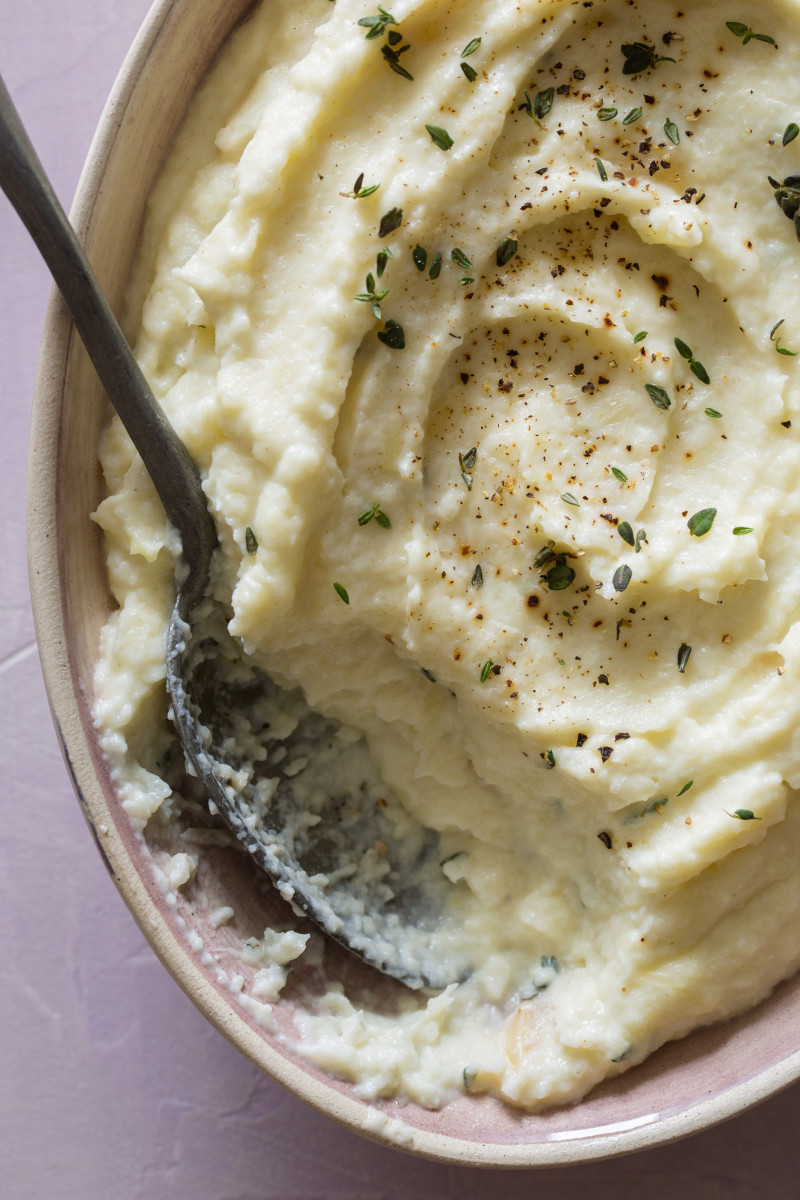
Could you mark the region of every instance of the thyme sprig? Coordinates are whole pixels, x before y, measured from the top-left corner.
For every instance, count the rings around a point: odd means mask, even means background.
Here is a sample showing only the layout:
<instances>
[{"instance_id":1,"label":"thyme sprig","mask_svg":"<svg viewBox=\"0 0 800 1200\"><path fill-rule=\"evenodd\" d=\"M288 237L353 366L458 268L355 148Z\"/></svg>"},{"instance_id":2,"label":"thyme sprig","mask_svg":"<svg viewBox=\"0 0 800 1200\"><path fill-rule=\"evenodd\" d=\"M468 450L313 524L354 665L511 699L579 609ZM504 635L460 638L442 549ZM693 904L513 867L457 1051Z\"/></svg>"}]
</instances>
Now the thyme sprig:
<instances>
[{"instance_id":1,"label":"thyme sprig","mask_svg":"<svg viewBox=\"0 0 800 1200\"><path fill-rule=\"evenodd\" d=\"M696 377L706 385L710 384L710 378L704 366L694 356L692 349L684 342L680 338L675 338L674 343L681 357L687 361L689 368Z\"/></svg>"},{"instance_id":2,"label":"thyme sprig","mask_svg":"<svg viewBox=\"0 0 800 1200\"><path fill-rule=\"evenodd\" d=\"M798 352L791 350L780 344L780 339L776 335L779 328L783 325L785 318L781 318L772 328L769 335L770 341L774 343L777 353L786 356L797 356Z\"/></svg>"},{"instance_id":3,"label":"thyme sprig","mask_svg":"<svg viewBox=\"0 0 800 1200\"><path fill-rule=\"evenodd\" d=\"M362 18L357 22L359 26L367 28L366 39L373 40L381 37L387 29L390 24L399 24L396 20L389 12L379 5L378 8L378 15L370 16Z\"/></svg>"},{"instance_id":4,"label":"thyme sprig","mask_svg":"<svg viewBox=\"0 0 800 1200\"><path fill-rule=\"evenodd\" d=\"M354 300L365 303L370 303L373 315L376 320L380 320L382 315L380 303L388 294L388 288L377 293L375 279L371 272L366 277L365 283L366 287L365 291L354 296Z\"/></svg>"},{"instance_id":5,"label":"thyme sprig","mask_svg":"<svg viewBox=\"0 0 800 1200\"><path fill-rule=\"evenodd\" d=\"M756 40L767 43L772 45L776 45L775 39L768 35L756 33L748 26L744 22L734 21L727 21L726 26L734 35L742 40L742 44L745 45L752 40Z\"/></svg>"},{"instance_id":6,"label":"thyme sprig","mask_svg":"<svg viewBox=\"0 0 800 1200\"><path fill-rule=\"evenodd\" d=\"M658 54L655 46L641 42L636 42L621 45L621 50L624 58L623 75L636 75L654 67L662 61L675 62L674 58Z\"/></svg>"},{"instance_id":7,"label":"thyme sprig","mask_svg":"<svg viewBox=\"0 0 800 1200\"><path fill-rule=\"evenodd\" d=\"M388 530L392 528L390 519L383 509L380 502L375 502L358 517L358 525L362 527L367 525L374 519L381 528Z\"/></svg>"},{"instance_id":8,"label":"thyme sprig","mask_svg":"<svg viewBox=\"0 0 800 1200\"><path fill-rule=\"evenodd\" d=\"M381 187L380 182L366 187L363 186L365 176L362 171L357 178L351 191L339 193L346 198L361 199L365 198L375 193Z\"/></svg>"}]
</instances>

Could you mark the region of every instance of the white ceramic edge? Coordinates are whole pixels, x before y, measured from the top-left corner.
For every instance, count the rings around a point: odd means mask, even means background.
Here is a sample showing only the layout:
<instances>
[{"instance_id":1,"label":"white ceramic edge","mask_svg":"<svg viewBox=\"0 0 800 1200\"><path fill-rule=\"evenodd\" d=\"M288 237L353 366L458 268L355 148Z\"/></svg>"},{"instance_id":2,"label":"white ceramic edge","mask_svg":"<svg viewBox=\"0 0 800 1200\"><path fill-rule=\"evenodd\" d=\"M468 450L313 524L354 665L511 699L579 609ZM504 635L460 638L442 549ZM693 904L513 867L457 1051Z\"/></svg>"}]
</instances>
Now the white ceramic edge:
<instances>
[{"instance_id":1,"label":"white ceramic edge","mask_svg":"<svg viewBox=\"0 0 800 1200\"><path fill-rule=\"evenodd\" d=\"M117 831L94 772L90 747L85 737L67 651L63 602L58 575L53 492L48 485L57 453L58 435L55 418L75 335L59 294L54 293L48 306L37 378L31 429L28 482L28 549L33 612L45 683L61 749L85 817L112 878L143 933L166 968L205 1017L258 1067L317 1111L379 1143L441 1162L485 1167L524 1168L565 1166L627 1154L672 1142L732 1118L779 1092L800 1078L800 1052L718 1096L684 1111L629 1130L609 1125L607 1133L556 1135L551 1141L507 1144L476 1142L417 1129L402 1122L402 1109L379 1130L371 1127L371 1107L317 1081L266 1043L212 986L174 930L154 905ZM71 218L81 237L88 234L89 245L97 191L123 118L147 60L164 27L173 0L156 0L123 64L91 146L77 190Z\"/></svg>"}]
</instances>

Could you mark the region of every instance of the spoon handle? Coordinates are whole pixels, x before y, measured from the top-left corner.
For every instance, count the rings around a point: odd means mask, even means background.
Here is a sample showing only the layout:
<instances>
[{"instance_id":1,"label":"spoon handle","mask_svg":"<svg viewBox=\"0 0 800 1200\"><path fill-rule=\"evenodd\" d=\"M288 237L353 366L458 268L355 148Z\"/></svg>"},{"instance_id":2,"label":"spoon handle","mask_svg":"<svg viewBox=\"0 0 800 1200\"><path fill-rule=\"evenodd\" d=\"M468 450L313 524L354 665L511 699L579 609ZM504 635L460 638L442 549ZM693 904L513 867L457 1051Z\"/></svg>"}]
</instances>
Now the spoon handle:
<instances>
[{"instance_id":1,"label":"spoon handle","mask_svg":"<svg viewBox=\"0 0 800 1200\"><path fill-rule=\"evenodd\" d=\"M190 566L190 575L181 590L187 598L196 599L206 582L210 557L216 545L216 536L197 470L146 381L26 133L4 83L0 77L0 186L25 224L50 271L102 383L151 476L169 518L180 535L185 559Z\"/></svg>"}]
</instances>

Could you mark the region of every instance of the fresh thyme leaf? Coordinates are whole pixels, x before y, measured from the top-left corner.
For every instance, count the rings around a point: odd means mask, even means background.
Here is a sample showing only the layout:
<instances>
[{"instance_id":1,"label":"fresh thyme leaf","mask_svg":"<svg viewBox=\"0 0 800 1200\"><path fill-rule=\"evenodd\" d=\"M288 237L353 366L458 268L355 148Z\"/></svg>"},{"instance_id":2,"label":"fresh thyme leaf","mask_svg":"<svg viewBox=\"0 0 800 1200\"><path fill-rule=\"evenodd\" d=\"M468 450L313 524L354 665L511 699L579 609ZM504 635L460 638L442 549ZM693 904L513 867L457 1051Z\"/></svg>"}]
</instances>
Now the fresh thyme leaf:
<instances>
[{"instance_id":1,"label":"fresh thyme leaf","mask_svg":"<svg viewBox=\"0 0 800 1200\"><path fill-rule=\"evenodd\" d=\"M535 118L541 120L551 111L555 93L554 87L551 87L537 93L533 105L533 114Z\"/></svg>"},{"instance_id":2,"label":"fresh thyme leaf","mask_svg":"<svg viewBox=\"0 0 800 1200\"><path fill-rule=\"evenodd\" d=\"M739 808L730 813L725 810L725 814L743 821L757 820L761 820L761 818L755 816L752 810L743 808Z\"/></svg>"},{"instance_id":3,"label":"fresh thyme leaf","mask_svg":"<svg viewBox=\"0 0 800 1200\"><path fill-rule=\"evenodd\" d=\"M656 407L662 410L668 410L671 406L671 399L665 389L659 385L649 383L645 385L645 389Z\"/></svg>"},{"instance_id":4,"label":"fresh thyme leaf","mask_svg":"<svg viewBox=\"0 0 800 1200\"><path fill-rule=\"evenodd\" d=\"M465 270L472 269L473 263L462 250L458 248L454 248L451 252L451 259L456 265Z\"/></svg>"},{"instance_id":5,"label":"fresh thyme leaf","mask_svg":"<svg viewBox=\"0 0 800 1200\"><path fill-rule=\"evenodd\" d=\"M595 157L595 164L599 174L601 181L606 182L608 179L607 171L603 162L599 157Z\"/></svg>"},{"instance_id":6,"label":"fresh thyme leaf","mask_svg":"<svg viewBox=\"0 0 800 1200\"><path fill-rule=\"evenodd\" d=\"M388 261L392 256L391 251L387 248L383 248L378 252L376 269L377 277L380 279L384 273Z\"/></svg>"},{"instance_id":7,"label":"fresh thyme leaf","mask_svg":"<svg viewBox=\"0 0 800 1200\"><path fill-rule=\"evenodd\" d=\"M744 46L751 40L756 40L774 45L776 44L774 39L768 35L754 33L752 29L742 22L726 22L726 27L737 37L741 38Z\"/></svg>"},{"instance_id":8,"label":"fresh thyme leaf","mask_svg":"<svg viewBox=\"0 0 800 1200\"><path fill-rule=\"evenodd\" d=\"M598 119L601 121L606 122L611 120L618 115L618 111L616 107L603 107L598 112Z\"/></svg>"},{"instance_id":9,"label":"fresh thyme leaf","mask_svg":"<svg viewBox=\"0 0 800 1200\"><path fill-rule=\"evenodd\" d=\"M534 115L533 110L533 103L527 90L524 90L525 102L521 105L519 107L521 111L526 111L533 120Z\"/></svg>"},{"instance_id":10,"label":"fresh thyme leaf","mask_svg":"<svg viewBox=\"0 0 800 1200\"><path fill-rule=\"evenodd\" d=\"M344 603L348 605L350 604L350 600L349 595L344 585L338 582L334 582L333 587L337 594Z\"/></svg>"},{"instance_id":11,"label":"fresh thyme leaf","mask_svg":"<svg viewBox=\"0 0 800 1200\"><path fill-rule=\"evenodd\" d=\"M442 257L441 253L437 253L432 262L429 272L429 278L433 280L437 279L440 274L442 266Z\"/></svg>"},{"instance_id":12,"label":"fresh thyme leaf","mask_svg":"<svg viewBox=\"0 0 800 1200\"><path fill-rule=\"evenodd\" d=\"M404 331L401 325L395 320L389 319L385 323L384 331L378 331L378 338L391 349L400 350L405 348L405 340Z\"/></svg>"},{"instance_id":13,"label":"fresh thyme leaf","mask_svg":"<svg viewBox=\"0 0 800 1200\"><path fill-rule=\"evenodd\" d=\"M676 337L674 343L680 354L685 359L690 361L693 357L693 352L689 346L680 339Z\"/></svg>"},{"instance_id":14,"label":"fresh thyme leaf","mask_svg":"<svg viewBox=\"0 0 800 1200\"><path fill-rule=\"evenodd\" d=\"M397 24L395 18L382 7L378 6L378 15L363 18L358 21L359 26L369 28L366 36L367 40L372 40L381 37L390 24Z\"/></svg>"},{"instance_id":15,"label":"fresh thyme leaf","mask_svg":"<svg viewBox=\"0 0 800 1200\"><path fill-rule=\"evenodd\" d=\"M632 547L635 545L635 540L632 528L627 521L621 521L617 527L617 531L618 533L626 543Z\"/></svg>"},{"instance_id":16,"label":"fresh thyme leaf","mask_svg":"<svg viewBox=\"0 0 800 1200\"><path fill-rule=\"evenodd\" d=\"M341 193L341 195L348 198L359 199L365 198L375 193L381 187L380 183L363 187L364 177L363 171L357 178L352 190L348 192Z\"/></svg>"},{"instance_id":17,"label":"fresh thyme leaf","mask_svg":"<svg viewBox=\"0 0 800 1200\"><path fill-rule=\"evenodd\" d=\"M620 469L616 467L611 468L612 473L617 480L623 483L627 482L628 478L626 474Z\"/></svg>"},{"instance_id":18,"label":"fresh thyme leaf","mask_svg":"<svg viewBox=\"0 0 800 1200\"><path fill-rule=\"evenodd\" d=\"M717 512L717 508L707 508L696 513L688 520L687 524L691 535L697 537L705 536L709 532L713 525Z\"/></svg>"},{"instance_id":19,"label":"fresh thyme leaf","mask_svg":"<svg viewBox=\"0 0 800 1200\"><path fill-rule=\"evenodd\" d=\"M681 797L690 790L693 785L693 781L690 780L684 784L680 790L677 794L677 797Z\"/></svg>"},{"instance_id":20,"label":"fresh thyme leaf","mask_svg":"<svg viewBox=\"0 0 800 1200\"><path fill-rule=\"evenodd\" d=\"M412 257L415 265L420 272L424 272L427 264L428 253L427 250L419 245L417 245L412 252Z\"/></svg>"},{"instance_id":21,"label":"fresh thyme leaf","mask_svg":"<svg viewBox=\"0 0 800 1200\"><path fill-rule=\"evenodd\" d=\"M245 544L248 555L254 556L257 552L258 548L258 542L252 528L248 525L245 530Z\"/></svg>"},{"instance_id":22,"label":"fresh thyme leaf","mask_svg":"<svg viewBox=\"0 0 800 1200\"><path fill-rule=\"evenodd\" d=\"M616 591L620 593L625 591L631 582L632 576L632 569L627 564L623 564L615 571L612 582Z\"/></svg>"},{"instance_id":23,"label":"fresh thyme leaf","mask_svg":"<svg viewBox=\"0 0 800 1200\"><path fill-rule=\"evenodd\" d=\"M465 62L461 62L460 65L461 70L469 82L474 82L477 78L477 71L469 64Z\"/></svg>"},{"instance_id":24,"label":"fresh thyme leaf","mask_svg":"<svg viewBox=\"0 0 800 1200\"><path fill-rule=\"evenodd\" d=\"M518 242L510 236L506 236L499 245L496 252L496 262L498 267L502 268L516 255L518 247Z\"/></svg>"},{"instance_id":25,"label":"fresh thyme leaf","mask_svg":"<svg viewBox=\"0 0 800 1200\"><path fill-rule=\"evenodd\" d=\"M487 659L482 665L480 669L480 682L482 683L486 681L492 673L493 663L492 659Z\"/></svg>"},{"instance_id":26,"label":"fresh thyme leaf","mask_svg":"<svg viewBox=\"0 0 800 1200\"><path fill-rule=\"evenodd\" d=\"M782 138L782 145L785 146L791 143L800 133L800 126L794 122L787 125Z\"/></svg>"},{"instance_id":27,"label":"fresh thyme leaf","mask_svg":"<svg viewBox=\"0 0 800 1200\"><path fill-rule=\"evenodd\" d=\"M382 509L380 502L374 502L371 507L361 514L358 519L358 525L363 527L371 522L374 518L379 526L385 529L391 529L391 522L388 516Z\"/></svg>"},{"instance_id":28,"label":"fresh thyme leaf","mask_svg":"<svg viewBox=\"0 0 800 1200\"><path fill-rule=\"evenodd\" d=\"M677 658L678 671L683 674L685 670L692 652L692 647L686 643L682 643L678 651Z\"/></svg>"},{"instance_id":29,"label":"fresh thyme leaf","mask_svg":"<svg viewBox=\"0 0 800 1200\"><path fill-rule=\"evenodd\" d=\"M706 415L712 418L718 419L722 418L722 413L715 409L708 406L704 411Z\"/></svg>"},{"instance_id":30,"label":"fresh thyme leaf","mask_svg":"<svg viewBox=\"0 0 800 1200\"><path fill-rule=\"evenodd\" d=\"M471 585L479 590L483 587L483 573L480 564L478 564L475 569L471 581Z\"/></svg>"},{"instance_id":31,"label":"fresh thyme leaf","mask_svg":"<svg viewBox=\"0 0 800 1200\"><path fill-rule=\"evenodd\" d=\"M777 352L786 356L797 356L798 352L792 351L786 347L780 345L780 339L774 336L778 329L784 324L785 318L782 318L775 324L770 332L770 341L774 342Z\"/></svg>"},{"instance_id":32,"label":"fresh thyme leaf","mask_svg":"<svg viewBox=\"0 0 800 1200\"><path fill-rule=\"evenodd\" d=\"M558 591L565 590L575 580L575 571L567 565L566 561L562 556L558 556L555 565L544 575L548 588L552 591Z\"/></svg>"},{"instance_id":33,"label":"fresh thyme leaf","mask_svg":"<svg viewBox=\"0 0 800 1200\"><path fill-rule=\"evenodd\" d=\"M768 175L768 181L772 187L775 199L781 209L788 218L793 220L797 237L800 241L800 175L792 175L780 182Z\"/></svg>"},{"instance_id":34,"label":"fresh thyme leaf","mask_svg":"<svg viewBox=\"0 0 800 1200\"><path fill-rule=\"evenodd\" d=\"M545 753L544 758L546 769L553 769L556 765L555 755L552 749L548 749Z\"/></svg>"},{"instance_id":35,"label":"fresh thyme leaf","mask_svg":"<svg viewBox=\"0 0 800 1200\"><path fill-rule=\"evenodd\" d=\"M384 45L381 49L382 54L393 71L402 77L412 82L415 77L399 62L399 56L411 47L408 45L401 47L397 50L388 45Z\"/></svg>"},{"instance_id":36,"label":"fresh thyme leaf","mask_svg":"<svg viewBox=\"0 0 800 1200\"><path fill-rule=\"evenodd\" d=\"M466 286L471 284L475 282L475 278L471 276L464 276L459 281L462 286Z\"/></svg>"},{"instance_id":37,"label":"fresh thyme leaf","mask_svg":"<svg viewBox=\"0 0 800 1200\"><path fill-rule=\"evenodd\" d=\"M562 501L573 506L580 506L580 503L576 497L569 492L565 492L560 497Z\"/></svg>"},{"instance_id":38,"label":"fresh thyme leaf","mask_svg":"<svg viewBox=\"0 0 800 1200\"><path fill-rule=\"evenodd\" d=\"M710 378L706 369L698 360L692 358L689 364L689 368L696 377L703 383L710 386Z\"/></svg>"},{"instance_id":39,"label":"fresh thyme leaf","mask_svg":"<svg viewBox=\"0 0 800 1200\"><path fill-rule=\"evenodd\" d=\"M643 109L640 107L633 107L626 115L623 119L623 125L627 126L639 120L643 113Z\"/></svg>"},{"instance_id":40,"label":"fresh thyme leaf","mask_svg":"<svg viewBox=\"0 0 800 1200\"><path fill-rule=\"evenodd\" d=\"M737 536L743 536L754 532L753 527L738 526L733 528L732 533Z\"/></svg>"},{"instance_id":41,"label":"fresh thyme leaf","mask_svg":"<svg viewBox=\"0 0 800 1200\"><path fill-rule=\"evenodd\" d=\"M381 319L381 312L380 303L388 294L388 289L378 292L375 289L375 279L371 273L366 276L366 291L358 294L353 298L357 301L371 303L373 315L377 321Z\"/></svg>"},{"instance_id":42,"label":"fresh thyme leaf","mask_svg":"<svg viewBox=\"0 0 800 1200\"><path fill-rule=\"evenodd\" d=\"M463 59L468 57L475 53L480 46L482 41L481 37L475 37L463 49L460 57Z\"/></svg>"},{"instance_id":43,"label":"fresh thyme leaf","mask_svg":"<svg viewBox=\"0 0 800 1200\"><path fill-rule=\"evenodd\" d=\"M664 131L668 139L676 146L680 144L680 132L676 123L669 118L665 121Z\"/></svg>"},{"instance_id":44,"label":"fresh thyme leaf","mask_svg":"<svg viewBox=\"0 0 800 1200\"><path fill-rule=\"evenodd\" d=\"M472 447L469 451L464 454L459 454L459 464L461 469L469 471L475 467L477 460L477 447Z\"/></svg>"},{"instance_id":45,"label":"fresh thyme leaf","mask_svg":"<svg viewBox=\"0 0 800 1200\"><path fill-rule=\"evenodd\" d=\"M379 227L378 234L379 238L384 238L397 229L402 225L403 215L402 209L394 207L382 216Z\"/></svg>"},{"instance_id":46,"label":"fresh thyme leaf","mask_svg":"<svg viewBox=\"0 0 800 1200\"><path fill-rule=\"evenodd\" d=\"M637 554L642 550L642 545L647 543L647 537L645 529L641 529L637 532L634 550Z\"/></svg>"},{"instance_id":47,"label":"fresh thyme leaf","mask_svg":"<svg viewBox=\"0 0 800 1200\"><path fill-rule=\"evenodd\" d=\"M648 331L643 330L638 332L637 332L633 339L634 344L638 344L645 340L646 336L647 338Z\"/></svg>"},{"instance_id":48,"label":"fresh thyme leaf","mask_svg":"<svg viewBox=\"0 0 800 1200\"><path fill-rule=\"evenodd\" d=\"M449 151L454 144L453 139L446 130L438 126L427 124L425 127L434 143L443 151Z\"/></svg>"},{"instance_id":49,"label":"fresh thyme leaf","mask_svg":"<svg viewBox=\"0 0 800 1200\"><path fill-rule=\"evenodd\" d=\"M555 558L555 554L552 542L548 542L537 554L533 562L533 569L539 569Z\"/></svg>"},{"instance_id":50,"label":"fresh thyme leaf","mask_svg":"<svg viewBox=\"0 0 800 1200\"><path fill-rule=\"evenodd\" d=\"M640 42L630 44L622 44L621 49L624 57L623 74L628 75L635 75L651 68L663 61L675 62L674 58L658 55L655 46Z\"/></svg>"}]
</instances>

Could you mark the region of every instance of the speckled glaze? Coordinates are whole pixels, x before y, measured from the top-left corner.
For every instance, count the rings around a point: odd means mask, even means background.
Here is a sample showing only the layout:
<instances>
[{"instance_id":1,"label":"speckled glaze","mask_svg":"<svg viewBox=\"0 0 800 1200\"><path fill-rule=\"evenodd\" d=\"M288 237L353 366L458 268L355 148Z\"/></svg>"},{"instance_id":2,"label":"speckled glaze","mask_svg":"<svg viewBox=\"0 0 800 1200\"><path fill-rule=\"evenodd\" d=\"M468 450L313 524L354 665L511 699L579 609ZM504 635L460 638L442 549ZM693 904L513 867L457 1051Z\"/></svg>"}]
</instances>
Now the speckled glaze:
<instances>
[{"instance_id":1,"label":"speckled glaze","mask_svg":"<svg viewBox=\"0 0 800 1200\"><path fill-rule=\"evenodd\" d=\"M778 1091L800 1075L800 979L784 985L752 1014L665 1047L644 1065L593 1092L581 1105L541 1115L521 1114L490 1099L467 1097L437 1112L389 1103L368 1106L351 1089L312 1067L244 1012L219 971L243 970L235 952L243 929L262 929L279 900L251 862L222 846L203 850L204 870L190 901L165 895L152 868L153 840L146 841L130 827L103 762L91 720L92 681L99 634L110 607L100 535L89 517L101 493L95 446L107 416L106 403L60 303L50 308L41 363L31 443L29 531L30 565L37 630L53 714L67 765L96 844L124 899L157 954L194 1003L225 1036L263 1070L316 1109L375 1140L442 1161L471 1165L530 1167L582 1162L659 1145L720 1122ZM193 92L229 31L246 16L253 0L165 0L154 7L127 60L98 131L80 185L74 217L112 304L120 304L148 191ZM357 984L366 969L335 948L329 957L331 967ZM275 1009L279 1030L291 1034L296 993L289 989ZM217 929L210 917L223 902L236 908L237 922ZM308 988L323 986L314 968L305 968ZM199 937L208 953L203 962L191 946ZM391 1004L393 983L384 983L386 1003Z\"/></svg>"}]
</instances>

